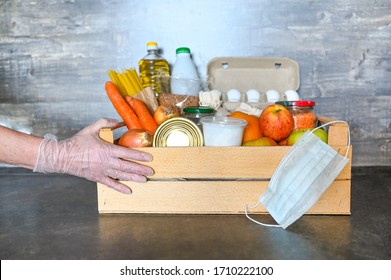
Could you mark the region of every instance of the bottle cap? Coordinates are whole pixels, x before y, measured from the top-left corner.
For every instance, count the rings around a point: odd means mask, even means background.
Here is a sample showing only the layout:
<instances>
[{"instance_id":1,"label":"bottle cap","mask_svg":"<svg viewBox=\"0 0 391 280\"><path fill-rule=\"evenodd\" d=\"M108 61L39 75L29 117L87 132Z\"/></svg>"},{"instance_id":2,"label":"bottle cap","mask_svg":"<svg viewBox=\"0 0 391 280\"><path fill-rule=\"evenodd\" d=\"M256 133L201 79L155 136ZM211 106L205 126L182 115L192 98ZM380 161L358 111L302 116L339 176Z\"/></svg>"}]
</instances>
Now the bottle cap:
<instances>
[{"instance_id":1,"label":"bottle cap","mask_svg":"<svg viewBox=\"0 0 391 280\"><path fill-rule=\"evenodd\" d=\"M209 107L197 106L188 106L190 107L185 107L183 110L184 113L197 114L209 114L214 113L214 109Z\"/></svg>"},{"instance_id":2,"label":"bottle cap","mask_svg":"<svg viewBox=\"0 0 391 280\"><path fill-rule=\"evenodd\" d=\"M275 103L278 104L285 106L289 106L306 107L313 107L315 106L315 102L310 100L304 100L300 101L279 101Z\"/></svg>"},{"instance_id":3,"label":"bottle cap","mask_svg":"<svg viewBox=\"0 0 391 280\"><path fill-rule=\"evenodd\" d=\"M158 49L158 45L157 42L148 42L146 46L147 46L147 50L154 50Z\"/></svg>"},{"instance_id":4,"label":"bottle cap","mask_svg":"<svg viewBox=\"0 0 391 280\"><path fill-rule=\"evenodd\" d=\"M190 55L190 49L186 47L181 47L176 49L176 54L185 53L189 53Z\"/></svg>"}]
</instances>

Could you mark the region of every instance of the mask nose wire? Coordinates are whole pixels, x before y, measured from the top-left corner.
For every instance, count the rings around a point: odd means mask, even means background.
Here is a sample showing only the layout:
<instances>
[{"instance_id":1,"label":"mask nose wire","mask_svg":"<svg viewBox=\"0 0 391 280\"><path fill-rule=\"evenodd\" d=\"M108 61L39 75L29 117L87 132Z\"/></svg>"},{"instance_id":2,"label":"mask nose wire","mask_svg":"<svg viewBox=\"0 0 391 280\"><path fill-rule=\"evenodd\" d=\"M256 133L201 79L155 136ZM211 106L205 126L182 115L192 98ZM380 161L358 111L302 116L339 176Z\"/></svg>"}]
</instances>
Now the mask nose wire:
<instances>
[{"instance_id":1,"label":"mask nose wire","mask_svg":"<svg viewBox=\"0 0 391 280\"><path fill-rule=\"evenodd\" d=\"M348 134L348 138L347 149L345 155L345 157L347 157L349 152L351 140L350 137L350 128L347 122L338 120L336 121L332 121L324 124L315 128L316 129L311 130L311 132L315 132L314 131L326 126L330 125L334 123L342 123L347 124Z\"/></svg>"}]
</instances>

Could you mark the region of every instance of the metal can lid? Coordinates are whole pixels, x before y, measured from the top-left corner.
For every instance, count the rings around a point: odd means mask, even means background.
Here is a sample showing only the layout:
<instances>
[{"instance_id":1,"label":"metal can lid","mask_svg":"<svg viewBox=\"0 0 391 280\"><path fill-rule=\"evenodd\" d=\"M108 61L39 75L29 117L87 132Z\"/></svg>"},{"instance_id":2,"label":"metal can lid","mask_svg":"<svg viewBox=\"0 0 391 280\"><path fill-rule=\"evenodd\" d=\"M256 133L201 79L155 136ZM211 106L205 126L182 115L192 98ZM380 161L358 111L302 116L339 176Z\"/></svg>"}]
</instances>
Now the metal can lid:
<instances>
[{"instance_id":1,"label":"metal can lid","mask_svg":"<svg viewBox=\"0 0 391 280\"><path fill-rule=\"evenodd\" d=\"M202 106L187 106L189 107L185 107L183 110L184 113L197 114L210 114L214 113L214 109L210 107Z\"/></svg>"},{"instance_id":2,"label":"metal can lid","mask_svg":"<svg viewBox=\"0 0 391 280\"><path fill-rule=\"evenodd\" d=\"M158 128L155 132L153 137L152 144L153 147L159 147L192 146L203 146L203 136L201 131L199 127L192 121L186 118L182 117L174 117L163 122Z\"/></svg>"},{"instance_id":3,"label":"metal can lid","mask_svg":"<svg viewBox=\"0 0 391 280\"><path fill-rule=\"evenodd\" d=\"M313 107L315 106L315 102L310 100L302 100L298 101L279 101L275 103L278 104L282 105L286 107L287 106L307 107Z\"/></svg>"}]
</instances>

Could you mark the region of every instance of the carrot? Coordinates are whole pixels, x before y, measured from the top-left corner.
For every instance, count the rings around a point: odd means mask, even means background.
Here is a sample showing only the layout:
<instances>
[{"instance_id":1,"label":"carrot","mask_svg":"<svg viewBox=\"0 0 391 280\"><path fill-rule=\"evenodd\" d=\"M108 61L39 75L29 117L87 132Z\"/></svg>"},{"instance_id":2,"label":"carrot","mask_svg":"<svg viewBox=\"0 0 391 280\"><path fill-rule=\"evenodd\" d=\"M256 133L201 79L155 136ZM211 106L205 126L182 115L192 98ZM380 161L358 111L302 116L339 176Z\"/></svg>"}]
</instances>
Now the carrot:
<instances>
[{"instance_id":1,"label":"carrot","mask_svg":"<svg viewBox=\"0 0 391 280\"><path fill-rule=\"evenodd\" d=\"M152 115L149 111L147 106L146 105L142 100L128 96L124 97L128 103L135 112L139 118L140 122L144 129L145 130L153 135L155 132L158 126Z\"/></svg>"},{"instance_id":2,"label":"carrot","mask_svg":"<svg viewBox=\"0 0 391 280\"><path fill-rule=\"evenodd\" d=\"M105 83L105 89L108 96L111 102L118 113L125 123L129 130L130 129L143 129L143 127L135 112L134 111L122 96L115 84L109 81Z\"/></svg>"}]
</instances>

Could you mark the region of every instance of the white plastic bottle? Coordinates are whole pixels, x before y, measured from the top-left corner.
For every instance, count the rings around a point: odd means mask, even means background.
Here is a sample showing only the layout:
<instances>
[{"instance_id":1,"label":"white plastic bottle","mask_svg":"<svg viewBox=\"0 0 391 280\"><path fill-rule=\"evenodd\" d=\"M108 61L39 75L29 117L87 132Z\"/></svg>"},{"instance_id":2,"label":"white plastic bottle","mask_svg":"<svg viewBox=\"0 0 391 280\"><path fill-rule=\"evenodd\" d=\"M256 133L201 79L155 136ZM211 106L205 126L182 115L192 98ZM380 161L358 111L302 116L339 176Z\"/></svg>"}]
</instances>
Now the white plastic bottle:
<instances>
[{"instance_id":1,"label":"white plastic bottle","mask_svg":"<svg viewBox=\"0 0 391 280\"><path fill-rule=\"evenodd\" d=\"M201 89L201 82L199 77L194 63L190 55L190 49L186 47L182 47L176 49L176 59L171 75L171 93L176 94L183 95L187 95L198 96Z\"/></svg>"},{"instance_id":2,"label":"white plastic bottle","mask_svg":"<svg viewBox=\"0 0 391 280\"><path fill-rule=\"evenodd\" d=\"M139 62L139 72L141 81L144 88L151 87L155 93L157 95L161 93L161 88L158 80L158 76L169 76L169 66L167 61L163 57L159 55L159 51L158 46L156 42L147 42L147 50L148 54L142 58Z\"/></svg>"}]
</instances>

